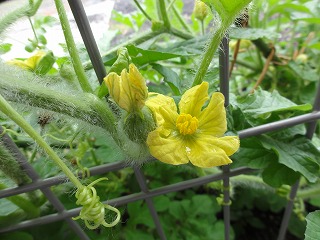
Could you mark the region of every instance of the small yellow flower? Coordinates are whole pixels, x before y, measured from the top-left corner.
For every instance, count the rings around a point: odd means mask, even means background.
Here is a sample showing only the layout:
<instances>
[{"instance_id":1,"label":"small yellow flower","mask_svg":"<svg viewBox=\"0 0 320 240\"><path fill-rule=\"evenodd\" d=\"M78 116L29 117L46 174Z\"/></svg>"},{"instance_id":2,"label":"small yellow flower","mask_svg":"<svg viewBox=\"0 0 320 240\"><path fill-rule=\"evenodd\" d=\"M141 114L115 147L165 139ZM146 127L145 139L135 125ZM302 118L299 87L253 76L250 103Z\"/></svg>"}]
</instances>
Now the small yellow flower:
<instances>
[{"instance_id":1,"label":"small yellow flower","mask_svg":"<svg viewBox=\"0 0 320 240\"><path fill-rule=\"evenodd\" d=\"M196 166L206 168L228 164L232 162L229 156L235 153L239 147L239 138L236 136L223 136L227 129L226 117L226 113L224 105L224 96L220 93L213 93L207 107L203 109L204 105L208 99L208 83L204 82L199 85L193 87L185 92L179 103L179 113L173 98L159 94L154 95L150 94L150 98L146 101L146 105L152 110L155 115L157 124L157 128L148 134L147 142L151 154L159 160L165 163L176 165L189 163L189 161Z\"/></svg>"},{"instance_id":2,"label":"small yellow flower","mask_svg":"<svg viewBox=\"0 0 320 240\"><path fill-rule=\"evenodd\" d=\"M120 107L128 112L128 113L139 112L145 104L145 102L148 96L148 89L144 79L134 64L129 64L129 74L126 69L122 69L121 76L113 72L107 75L104 80L108 88L109 92L111 96L118 105Z\"/></svg>"},{"instance_id":3,"label":"small yellow flower","mask_svg":"<svg viewBox=\"0 0 320 240\"><path fill-rule=\"evenodd\" d=\"M24 60L20 60L16 59L8 61L9 64L14 65L15 65L26 70L32 71L36 69L37 66L40 61L46 54L46 52L40 50L34 55L29 58Z\"/></svg>"}]
</instances>

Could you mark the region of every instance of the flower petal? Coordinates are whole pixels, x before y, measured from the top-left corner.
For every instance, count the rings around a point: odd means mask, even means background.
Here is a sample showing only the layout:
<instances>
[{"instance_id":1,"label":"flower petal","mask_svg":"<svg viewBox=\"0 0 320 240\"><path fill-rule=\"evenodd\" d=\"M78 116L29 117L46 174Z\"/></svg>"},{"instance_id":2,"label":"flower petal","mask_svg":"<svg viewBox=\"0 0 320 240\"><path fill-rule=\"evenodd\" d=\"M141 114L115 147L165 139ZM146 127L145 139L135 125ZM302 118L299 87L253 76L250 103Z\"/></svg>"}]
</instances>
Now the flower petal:
<instances>
[{"instance_id":1,"label":"flower petal","mask_svg":"<svg viewBox=\"0 0 320 240\"><path fill-rule=\"evenodd\" d=\"M194 141L188 143L187 147L190 149L188 153L188 157L191 163L196 166L204 168L207 168L224 165L228 164L232 162L230 158L228 157L238 150L239 146L239 141L238 137L234 136L229 136L220 138L200 136Z\"/></svg>"},{"instance_id":2,"label":"flower petal","mask_svg":"<svg viewBox=\"0 0 320 240\"><path fill-rule=\"evenodd\" d=\"M166 131L161 130L159 127L157 130L150 132L148 136L147 141L151 155L157 159L165 163L175 165L185 164L189 162L186 152L186 148L183 141L180 140L178 136L174 135L172 131L168 133L168 129L162 129Z\"/></svg>"},{"instance_id":3,"label":"flower petal","mask_svg":"<svg viewBox=\"0 0 320 240\"><path fill-rule=\"evenodd\" d=\"M208 105L201 113L198 119L199 121L199 130L200 128L202 134L206 134L211 135L218 137L223 136L227 129L226 113L224 105L224 97L222 93L216 92L217 93L213 93L210 101Z\"/></svg>"},{"instance_id":4,"label":"flower petal","mask_svg":"<svg viewBox=\"0 0 320 240\"><path fill-rule=\"evenodd\" d=\"M208 83L206 82L202 82L201 84L193 87L186 91L181 98L180 102L179 103L179 107L180 113L186 113L196 117L199 115L204 104L208 99Z\"/></svg>"},{"instance_id":5,"label":"flower petal","mask_svg":"<svg viewBox=\"0 0 320 240\"><path fill-rule=\"evenodd\" d=\"M109 74L104 78L105 85L106 84L108 89L111 96L118 105L120 98L120 91L121 77L115 73L113 72Z\"/></svg>"},{"instance_id":6,"label":"flower petal","mask_svg":"<svg viewBox=\"0 0 320 240\"><path fill-rule=\"evenodd\" d=\"M122 95L119 101L119 106L120 106L129 112L133 112L134 111L139 110L143 107L148 96L148 90L145 81L143 77L135 66L134 64L130 64L129 67L129 72L128 74L126 69L122 70L121 75L121 80L122 85L121 90L121 95Z\"/></svg>"},{"instance_id":7,"label":"flower petal","mask_svg":"<svg viewBox=\"0 0 320 240\"><path fill-rule=\"evenodd\" d=\"M120 107L130 113L133 112L140 111L144 105L146 100L148 96L148 90L144 79L134 64L129 64L129 74L126 69L123 69L120 76L113 72L107 75L104 80L109 90L111 96Z\"/></svg>"},{"instance_id":8,"label":"flower petal","mask_svg":"<svg viewBox=\"0 0 320 240\"><path fill-rule=\"evenodd\" d=\"M154 113L156 118L157 124L159 126L163 125L165 121L175 125L175 121L177 117L177 108L173 98L166 96L161 94L149 93L149 97L146 102L146 106L150 108L153 113Z\"/></svg>"}]
</instances>

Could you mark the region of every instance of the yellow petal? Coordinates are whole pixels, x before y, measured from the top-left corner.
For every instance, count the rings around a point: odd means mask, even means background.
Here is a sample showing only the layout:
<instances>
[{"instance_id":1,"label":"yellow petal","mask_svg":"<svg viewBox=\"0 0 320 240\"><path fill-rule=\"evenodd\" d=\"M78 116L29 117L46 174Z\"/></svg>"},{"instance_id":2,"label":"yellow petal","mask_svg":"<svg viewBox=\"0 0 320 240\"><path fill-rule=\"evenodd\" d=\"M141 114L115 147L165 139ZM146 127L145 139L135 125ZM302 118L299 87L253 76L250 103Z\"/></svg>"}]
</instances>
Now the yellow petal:
<instances>
[{"instance_id":1,"label":"yellow petal","mask_svg":"<svg viewBox=\"0 0 320 240\"><path fill-rule=\"evenodd\" d=\"M43 58L46 54L46 52L42 51L38 51L36 54L25 60L26 65L28 65L33 71L37 66L38 64L42 57Z\"/></svg>"},{"instance_id":2,"label":"yellow petal","mask_svg":"<svg viewBox=\"0 0 320 240\"><path fill-rule=\"evenodd\" d=\"M126 69L123 69L121 73L121 77L114 73L110 73L104 80L107 86L112 97L120 107L128 112L135 112L140 111L145 104L145 100L147 99L148 95L148 90L144 79L134 64L129 64L129 74Z\"/></svg>"},{"instance_id":3,"label":"yellow petal","mask_svg":"<svg viewBox=\"0 0 320 240\"><path fill-rule=\"evenodd\" d=\"M237 136L225 136L223 137L217 138L213 138L211 143L210 141L210 145L211 144L222 149L224 151L225 151L228 156L230 156L236 152L239 149L240 145L239 137Z\"/></svg>"},{"instance_id":4,"label":"yellow petal","mask_svg":"<svg viewBox=\"0 0 320 240\"><path fill-rule=\"evenodd\" d=\"M191 163L196 166L200 167L207 168L229 164L233 161L227 156L229 156L236 152L239 148L239 138L236 136L229 136L218 138L207 136L200 136L194 141L188 141L187 147L191 150L188 153L188 157Z\"/></svg>"},{"instance_id":5,"label":"yellow petal","mask_svg":"<svg viewBox=\"0 0 320 240\"><path fill-rule=\"evenodd\" d=\"M202 131L200 132L206 134L211 135L217 137L223 136L227 129L226 113L224 105L224 97L222 93L213 93L210 102L207 107L203 110L198 118L199 122L199 126L198 128Z\"/></svg>"},{"instance_id":6,"label":"yellow petal","mask_svg":"<svg viewBox=\"0 0 320 240\"><path fill-rule=\"evenodd\" d=\"M189 141L187 145L186 145L189 150L188 153L188 158L193 165L204 168L208 168L213 167L229 164L233 161L229 158L224 150L214 145L210 144L207 140L211 139L210 138L206 139L202 137L200 141L200 139L196 139L196 141Z\"/></svg>"},{"instance_id":7,"label":"yellow petal","mask_svg":"<svg viewBox=\"0 0 320 240\"><path fill-rule=\"evenodd\" d=\"M145 81L143 77L135 66L134 64L130 64L129 67L129 72L128 74L125 68L121 73L122 83L123 96L120 100L119 104L123 106L130 106L130 110L129 112L137 110L140 110L145 104L145 100L147 99L148 95L148 90Z\"/></svg>"},{"instance_id":8,"label":"yellow petal","mask_svg":"<svg viewBox=\"0 0 320 240\"><path fill-rule=\"evenodd\" d=\"M180 113L186 113L196 117L199 115L204 104L208 99L208 83L206 82L202 82L201 84L193 87L186 91L181 98L181 99L179 103L179 107Z\"/></svg>"},{"instance_id":9,"label":"yellow petal","mask_svg":"<svg viewBox=\"0 0 320 240\"><path fill-rule=\"evenodd\" d=\"M107 86L110 95L119 106L120 95L120 91L121 77L115 73L113 72L109 74L104 79L104 81Z\"/></svg>"},{"instance_id":10,"label":"yellow petal","mask_svg":"<svg viewBox=\"0 0 320 240\"><path fill-rule=\"evenodd\" d=\"M153 93L149 93L149 97L146 102L146 106L148 106L155 115L158 127L165 123L165 118L167 117L166 121L169 122L175 121L177 117L177 108L173 98L160 94Z\"/></svg>"},{"instance_id":11,"label":"yellow petal","mask_svg":"<svg viewBox=\"0 0 320 240\"><path fill-rule=\"evenodd\" d=\"M24 61L15 59L13 60L7 61L8 64L17 66L23 69L28 70L32 70L32 68Z\"/></svg>"},{"instance_id":12,"label":"yellow petal","mask_svg":"<svg viewBox=\"0 0 320 240\"><path fill-rule=\"evenodd\" d=\"M159 129L149 133L147 140L147 144L148 144L151 155L157 159L165 163L175 165L185 164L189 162L186 151L186 148L183 141L176 135L175 136L173 130L168 136L167 132L163 132Z\"/></svg>"}]
</instances>

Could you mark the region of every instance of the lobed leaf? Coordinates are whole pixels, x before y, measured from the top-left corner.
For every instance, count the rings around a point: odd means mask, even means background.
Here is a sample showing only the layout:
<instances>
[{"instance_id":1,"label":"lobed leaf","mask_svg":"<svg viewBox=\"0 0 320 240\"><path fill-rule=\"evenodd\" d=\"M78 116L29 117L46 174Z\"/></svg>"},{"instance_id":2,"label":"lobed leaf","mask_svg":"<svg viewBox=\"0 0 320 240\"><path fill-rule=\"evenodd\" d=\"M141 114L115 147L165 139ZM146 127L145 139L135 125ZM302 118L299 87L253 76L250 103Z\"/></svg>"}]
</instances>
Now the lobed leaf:
<instances>
[{"instance_id":1,"label":"lobed leaf","mask_svg":"<svg viewBox=\"0 0 320 240\"><path fill-rule=\"evenodd\" d=\"M307 223L307 227L305 233L305 240L315 240L320 239L320 227L319 229L320 223L320 210L318 210L308 214L306 218Z\"/></svg>"}]
</instances>

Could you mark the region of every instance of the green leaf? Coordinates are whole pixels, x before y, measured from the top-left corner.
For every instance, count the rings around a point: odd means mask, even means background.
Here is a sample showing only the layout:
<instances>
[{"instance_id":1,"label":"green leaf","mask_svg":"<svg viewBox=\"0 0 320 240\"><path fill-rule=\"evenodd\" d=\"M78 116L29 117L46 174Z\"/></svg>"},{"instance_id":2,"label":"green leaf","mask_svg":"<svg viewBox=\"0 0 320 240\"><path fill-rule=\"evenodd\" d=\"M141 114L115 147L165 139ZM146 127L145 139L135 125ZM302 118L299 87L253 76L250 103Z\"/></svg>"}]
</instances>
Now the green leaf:
<instances>
[{"instance_id":1,"label":"green leaf","mask_svg":"<svg viewBox=\"0 0 320 240\"><path fill-rule=\"evenodd\" d=\"M133 29L135 29L135 25L133 24L131 16L129 14L125 14L117 12L116 10L112 10L112 19L118 22L128 26Z\"/></svg>"},{"instance_id":2,"label":"green leaf","mask_svg":"<svg viewBox=\"0 0 320 240\"><path fill-rule=\"evenodd\" d=\"M240 39L255 40L261 38L273 39L278 38L281 36L280 34L274 31L266 29L252 28L230 28L229 37L235 39Z\"/></svg>"},{"instance_id":3,"label":"green leaf","mask_svg":"<svg viewBox=\"0 0 320 240\"><path fill-rule=\"evenodd\" d=\"M282 4L277 4L273 5L273 7L268 13L269 16L271 16L276 13L285 13L285 12L289 13L296 12L300 12L311 13L309 9L307 7L300 4L289 3L286 3Z\"/></svg>"},{"instance_id":4,"label":"green leaf","mask_svg":"<svg viewBox=\"0 0 320 240\"><path fill-rule=\"evenodd\" d=\"M300 175L300 174L296 172L284 165L273 161L262 173L262 177L265 183L266 183L273 187L277 188L284 184L288 185L292 185L299 179Z\"/></svg>"},{"instance_id":5,"label":"green leaf","mask_svg":"<svg viewBox=\"0 0 320 240\"><path fill-rule=\"evenodd\" d=\"M154 228L154 222L150 214L149 210L144 202L140 201L139 201L137 202L136 202L128 204L128 213L130 217L128 223L131 226L135 226L138 224L142 224L151 228Z\"/></svg>"},{"instance_id":6,"label":"green leaf","mask_svg":"<svg viewBox=\"0 0 320 240\"><path fill-rule=\"evenodd\" d=\"M182 56L192 56L201 55L203 52L203 48L205 45L208 39L208 35L204 35L204 36L201 35L199 36L191 39L178 42L173 44L169 47L163 49L159 48L158 50L161 51L168 52Z\"/></svg>"},{"instance_id":7,"label":"green leaf","mask_svg":"<svg viewBox=\"0 0 320 240\"><path fill-rule=\"evenodd\" d=\"M1 199L0 202L0 228L3 227L18 223L23 220L27 217L27 214L23 211L17 206L12 203L6 199Z\"/></svg>"},{"instance_id":8,"label":"green leaf","mask_svg":"<svg viewBox=\"0 0 320 240\"><path fill-rule=\"evenodd\" d=\"M157 197L153 199L154 201L155 208L157 209L157 212L162 212L168 210L170 205L170 199L166 196L161 196Z\"/></svg>"},{"instance_id":9,"label":"green leaf","mask_svg":"<svg viewBox=\"0 0 320 240\"><path fill-rule=\"evenodd\" d=\"M154 237L148 233L144 232L141 230L136 229L132 230L131 229L127 229L124 231L125 235L125 239L128 240L135 240L139 239L144 240L154 240Z\"/></svg>"},{"instance_id":10,"label":"green leaf","mask_svg":"<svg viewBox=\"0 0 320 240\"><path fill-rule=\"evenodd\" d=\"M0 54L4 54L10 51L12 46L12 44L8 43L2 43L4 44L0 44Z\"/></svg>"},{"instance_id":11,"label":"green leaf","mask_svg":"<svg viewBox=\"0 0 320 240\"><path fill-rule=\"evenodd\" d=\"M190 204L190 200L182 200L184 201L179 201L181 202L175 201L171 202L170 206L169 207L169 212L174 218L178 220L183 219L186 217L186 214L182 204L186 205L184 206L189 206Z\"/></svg>"},{"instance_id":12,"label":"green leaf","mask_svg":"<svg viewBox=\"0 0 320 240\"><path fill-rule=\"evenodd\" d=\"M259 89L252 94L242 97L238 97L236 100L236 104L244 113L247 117L254 118L265 118L266 114L273 112L277 112L277 113L289 111L309 111L313 108L311 104L307 104L297 105L288 99L283 97L275 90L272 93ZM235 101L232 98L231 101Z\"/></svg>"},{"instance_id":13,"label":"green leaf","mask_svg":"<svg viewBox=\"0 0 320 240\"><path fill-rule=\"evenodd\" d=\"M180 57L180 55L168 52L157 51L153 50L147 50L140 48L137 47L133 45L128 45L127 47L129 54L131 57L134 64L141 66L145 64L154 62L162 60L172 59L173 58Z\"/></svg>"},{"instance_id":14,"label":"green leaf","mask_svg":"<svg viewBox=\"0 0 320 240\"><path fill-rule=\"evenodd\" d=\"M313 48L319 50L320 50L320 43L315 43L313 44L312 44L308 47Z\"/></svg>"},{"instance_id":15,"label":"green leaf","mask_svg":"<svg viewBox=\"0 0 320 240\"><path fill-rule=\"evenodd\" d=\"M196 194L198 195L194 195L191 200L191 204L189 209L192 214L192 215L196 216L207 215L211 213L214 217L214 214L218 212L221 208L215 200L207 195L202 195ZM208 213L208 209L210 209L210 213Z\"/></svg>"},{"instance_id":16,"label":"green leaf","mask_svg":"<svg viewBox=\"0 0 320 240\"><path fill-rule=\"evenodd\" d=\"M297 76L304 80L308 81L317 82L319 81L319 77L317 73L316 69L312 69L311 67L303 67L295 62L294 61L290 61L288 64L288 66L294 73Z\"/></svg>"},{"instance_id":17,"label":"green leaf","mask_svg":"<svg viewBox=\"0 0 320 240\"><path fill-rule=\"evenodd\" d=\"M267 167L270 163L276 159L277 159L277 155L274 152L264 148L260 140L256 137L253 137L249 138L241 139L240 144L240 150L232 156L233 162L232 166L235 167L245 166L256 169L261 169Z\"/></svg>"},{"instance_id":18,"label":"green leaf","mask_svg":"<svg viewBox=\"0 0 320 240\"><path fill-rule=\"evenodd\" d=\"M260 136L259 138L265 148L272 150L278 155L280 163L297 172L301 173L307 180L311 182L315 182L318 178L320 157L320 152L313 145L310 140L304 137L296 137L293 141L287 142L277 140L267 136Z\"/></svg>"},{"instance_id":19,"label":"green leaf","mask_svg":"<svg viewBox=\"0 0 320 240\"><path fill-rule=\"evenodd\" d=\"M111 67L108 73L114 72L118 74L119 75L121 75L122 70L125 69L129 70L129 64L131 63L131 59L128 52L127 48L123 47L122 47L118 49L117 54L117 59Z\"/></svg>"},{"instance_id":20,"label":"green leaf","mask_svg":"<svg viewBox=\"0 0 320 240\"><path fill-rule=\"evenodd\" d=\"M19 239L28 240L32 240L34 239L32 235L26 232L9 232L11 233L1 234L0 235L1 239L4 240L10 240Z\"/></svg>"},{"instance_id":21,"label":"green leaf","mask_svg":"<svg viewBox=\"0 0 320 240\"><path fill-rule=\"evenodd\" d=\"M250 0L232 0L234 1L226 0L203 0L203 2L207 3L212 6L213 6L220 16L221 19L224 20L230 18L234 19L233 18L237 17L237 16L243 8L244 8L252 1Z\"/></svg>"},{"instance_id":22,"label":"green leaf","mask_svg":"<svg viewBox=\"0 0 320 240\"><path fill-rule=\"evenodd\" d=\"M162 66L163 65L152 63L154 64L151 64L153 68L157 71L164 77L164 81L169 85L174 95L180 96L181 95L181 91L180 84L181 80L176 72L175 72L169 68Z\"/></svg>"},{"instance_id":23,"label":"green leaf","mask_svg":"<svg viewBox=\"0 0 320 240\"><path fill-rule=\"evenodd\" d=\"M52 51L49 51L46 55L41 58L34 71L36 74L43 75L47 73L52 67L55 62L55 58Z\"/></svg>"},{"instance_id":24,"label":"green leaf","mask_svg":"<svg viewBox=\"0 0 320 240\"><path fill-rule=\"evenodd\" d=\"M318 210L314 212L308 214L306 218L307 223L307 227L305 233L305 240L315 240L320 239L320 228L319 230L320 222L320 210Z\"/></svg>"}]
</instances>

